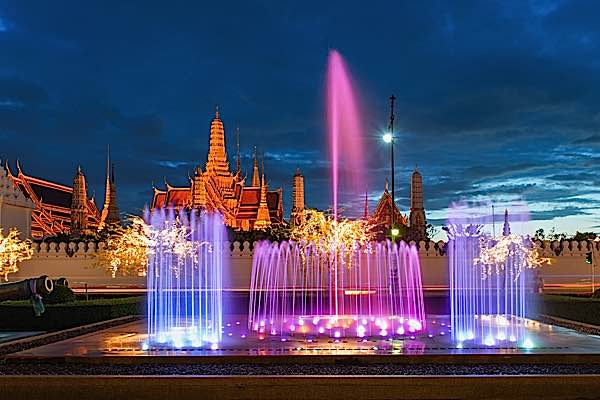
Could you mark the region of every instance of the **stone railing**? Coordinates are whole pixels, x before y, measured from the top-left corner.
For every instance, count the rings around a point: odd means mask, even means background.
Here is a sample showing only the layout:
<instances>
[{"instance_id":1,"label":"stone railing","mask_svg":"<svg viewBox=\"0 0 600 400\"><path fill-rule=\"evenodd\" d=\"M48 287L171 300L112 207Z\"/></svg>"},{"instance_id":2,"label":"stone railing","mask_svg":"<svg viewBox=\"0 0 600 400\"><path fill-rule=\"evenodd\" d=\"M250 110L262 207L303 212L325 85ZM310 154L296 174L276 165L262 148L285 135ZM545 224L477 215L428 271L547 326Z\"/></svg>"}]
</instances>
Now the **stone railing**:
<instances>
[{"instance_id":1,"label":"stone railing","mask_svg":"<svg viewBox=\"0 0 600 400\"><path fill-rule=\"evenodd\" d=\"M62 242L58 243L54 242L49 243L43 242L33 244L34 258L48 258L65 257L86 258L93 257L105 247L104 243L86 242ZM563 256L581 256L591 251L594 246L600 252L600 242L588 241L534 241L542 256L550 257ZM439 242L430 241L410 242L411 245L416 245L421 255L429 257L444 257L446 242L440 240ZM247 241L241 242L224 242L224 248L226 253L233 257L253 257L253 250L256 246L257 242L251 243Z\"/></svg>"},{"instance_id":2,"label":"stone railing","mask_svg":"<svg viewBox=\"0 0 600 400\"><path fill-rule=\"evenodd\" d=\"M145 278L135 276L111 278L106 269L98 265L96 255L104 248L104 243L84 242L56 243L43 243L34 243L34 252L31 259L23 262L18 273L9 275L11 281L46 274L54 278L64 276L76 287L80 288L84 286L99 288L144 288ZM596 281L600 284L600 275L592 278L592 274L600 273L585 263L585 256L595 246L600 252L600 243L589 241L565 241L541 242L535 242L541 255L552 259L552 265L542 267L541 274L549 290L570 292L591 290L591 282ZM414 244L418 247L421 263L424 288L435 290L444 290L448 284L447 259L445 255L445 242L422 241ZM244 242L223 243L227 259L226 264L230 270L228 288L245 290L249 284L253 253L256 243Z\"/></svg>"}]
</instances>

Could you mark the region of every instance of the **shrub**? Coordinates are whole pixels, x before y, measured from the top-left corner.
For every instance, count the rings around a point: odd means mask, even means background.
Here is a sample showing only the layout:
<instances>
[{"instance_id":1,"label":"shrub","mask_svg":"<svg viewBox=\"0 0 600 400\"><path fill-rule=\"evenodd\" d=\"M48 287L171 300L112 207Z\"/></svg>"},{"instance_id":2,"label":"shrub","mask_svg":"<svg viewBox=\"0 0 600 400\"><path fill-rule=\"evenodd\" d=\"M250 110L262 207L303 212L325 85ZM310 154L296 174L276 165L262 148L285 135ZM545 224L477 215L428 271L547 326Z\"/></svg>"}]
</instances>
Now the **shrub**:
<instances>
[{"instance_id":1,"label":"shrub","mask_svg":"<svg viewBox=\"0 0 600 400\"><path fill-rule=\"evenodd\" d=\"M45 312L39 317L35 317L30 301L9 301L0 303L0 330L29 330L48 331L65 329L130 315L143 315L145 311L145 297L127 297L129 298L102 299L54 304L47 304Z\"/></svg>"},{"instance_id":2,"label":"shrub","mask_svg":"<svg viewBox=\"0 0 600 400\"><path fill-rule=\"evenodd\" d=\"M69 287L61 285L55 285L53 290L51 294L44 297L42 301L46 304L57 304L73 302L75 301L75 294Z\"/></svg>"}]
</instances>

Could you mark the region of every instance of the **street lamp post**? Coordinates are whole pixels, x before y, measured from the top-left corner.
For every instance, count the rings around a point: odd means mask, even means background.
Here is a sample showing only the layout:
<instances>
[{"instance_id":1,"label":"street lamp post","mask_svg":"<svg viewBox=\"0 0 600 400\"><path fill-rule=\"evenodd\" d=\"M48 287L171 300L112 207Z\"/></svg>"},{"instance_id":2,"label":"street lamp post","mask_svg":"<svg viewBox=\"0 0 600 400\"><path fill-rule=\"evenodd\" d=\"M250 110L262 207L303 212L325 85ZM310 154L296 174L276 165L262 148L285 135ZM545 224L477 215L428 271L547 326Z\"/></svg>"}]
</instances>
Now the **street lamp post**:
<instances>
[{"instance_id":1,"label":"street lamp post","mask_svg":"<svg viewBox=\"0 0 600 400\"><path fill-rule=\"evenodd\" d=\"M592 295L594 294L595 290L595 267L599 265L600 263L599 259L600 257L600 249L597 248L600 241L600 236L597 236L592 244L592 250L591 254L592 258L591 269L591 289Z\"/></svg>"},{"instance_id":2,"label":"street lamp post","mask_svg":"<svg viewBox=\"0 0 600 400\"><path fill-rule=\"evenodd\" d=\"M392 236L397 236L399 232L395 225L395 215L394 211L395 197L395 185L394 162L394 108L395 96L392 94L389 99L390 101L390 119L389 123L388 130L383 136L384 142L390 144L390 152L391 174L391 196L392 200L391 219L391 232Z\"/></svg>"}]
</instances>

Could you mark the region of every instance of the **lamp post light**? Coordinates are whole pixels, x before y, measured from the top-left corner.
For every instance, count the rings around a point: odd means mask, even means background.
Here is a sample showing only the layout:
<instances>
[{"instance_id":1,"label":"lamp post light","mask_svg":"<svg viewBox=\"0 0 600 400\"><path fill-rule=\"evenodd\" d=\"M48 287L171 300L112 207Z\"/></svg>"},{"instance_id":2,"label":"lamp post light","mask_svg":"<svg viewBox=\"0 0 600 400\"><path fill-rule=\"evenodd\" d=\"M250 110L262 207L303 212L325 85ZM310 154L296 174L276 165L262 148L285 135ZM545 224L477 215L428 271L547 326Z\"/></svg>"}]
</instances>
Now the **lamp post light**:
<instances>
[{"instance_id":1,"label":"lamp post light","mask_svg":"<svg viewBox=\"0 0 600 400\"><path fill-rule=\"evenodd\" d=\"M592 294L593 295L595 291L595 267L599 264L600 264L599 260L600 256L600 250L598 247L600 243L600 236L596 236L592 245L591 258L592 256L591 269L591 282L592 286L591 290Z\"/></svg>"},{"instance_id":2,"label":"lamp post light","mask_svg":"<svg viewBox=\"0 0 600 400\"><path fill-rule=\"evenodd\" d=\"M390 118L388 130L383 136L383 141L390 145L390 153L391 175L391 197L392 201L391 212L391 233L392 239L399 235L399 230L395 224L395 215L394 211L395 199L395 191L394 162L394 108L395 96L392 94L389 99L390 101Z\"/></svg>"}]
</instances>

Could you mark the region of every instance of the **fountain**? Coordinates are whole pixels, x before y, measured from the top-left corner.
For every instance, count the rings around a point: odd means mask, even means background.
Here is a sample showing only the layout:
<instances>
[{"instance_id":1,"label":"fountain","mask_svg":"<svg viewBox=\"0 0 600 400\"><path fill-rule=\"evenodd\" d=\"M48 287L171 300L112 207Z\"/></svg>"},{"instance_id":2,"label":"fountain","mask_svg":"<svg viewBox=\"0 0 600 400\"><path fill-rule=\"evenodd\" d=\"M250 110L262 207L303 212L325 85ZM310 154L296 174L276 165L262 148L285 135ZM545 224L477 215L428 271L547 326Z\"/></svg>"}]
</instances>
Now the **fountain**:
<instances>
[{"instance_id":1,"label":"fountain","mask_svg":"<svg viewBox=\"0 0 600 400\"><path fill-rule=\"evenodd\" d=\"M249 311L249 328L260 334L303 334L307 336L325 335L335 338L351 336L362 338L369 337L391 337L421 331L425 325L425 319L418 251L414 245L410 246L403 242L398 245L387 241L379 243L368 243L365 247L346 248L343 244L333 253L327 252L314 242L305 244L288 241L279 244L263 241L258 244L253 262Z\"/></svg>"},{"instance_id":2,"label":"fountain","mask_svg":"<svg viewBox=\"0 0 600 400\"><path fill-rule=\"evenodd\" d=\"M147 303L147 315L148 341L144 347L153 346L180 348L185 346L198 347L208 344L212 348L217 347L222 338L222 298L223 242L225 232L222 215L193 211L188 212L159 209L150 214L146 211L147 232L149 253L147 277L148 298Z\"/></svg>"},{"instance_id":3,"label":"fountain","mask_svg":"<svg viewBox=\"0 0 600 400\"><path fill-rule=\"evenodd\" d=\"M362 160L363 149L362 138L363 133L356 98L346 65L338 52L333 49L329 55L327 78L327 121L329 142L331 151L333 216L329 219L315 214L307 219L314 224L314 217L323 219L314 228L323 232L311 237L301 234L279 244L266 241L259 243L254 250L254 255L250 291L248 328L260 334L289 334L328 335L336 339L347 336L366 337L370 336L389 337L411 333L425 329L425 318L418 253L415 246L387 242L375 243L365 240L368 224L339 219L340 192L350 193L355 197L364 189L362 173L365 169Z\"/></svg>"},{"instance_id":4,"label":"fountain","mask_svg":"<svg viewBox=\"0 0 600 400\"><path fill-rule=\"evenodd\" d=\"M362 142L363 128L356 98L348 68L340 54L335 50L331 50L329 54L327 73L327 122L332 171L332 200L334 219L337 220L340 201L339 192L347 192L355 198L358 193L364 193L364 178L363 174L365 170L363 159L364 146Z\"/></svg>"},{"instance_id":5,"label":"fountain","mask_svg":"<svg viewBox=\"0 0 600 400\"><path fill-rule=\"evenodd\" d=\"M446 229L449 238L448 249L452 337L460 348L466 342L489 346L520 346L528 349L533 345L528 334L530 295L534 292L532 270L546 260L539 258L531 240L527 236L512 234L506 210L502 235L498 236L485 232L485 224L490 222L490 217L482 214L463 203L452 206Z\"/></svg>"}]
</instances>

